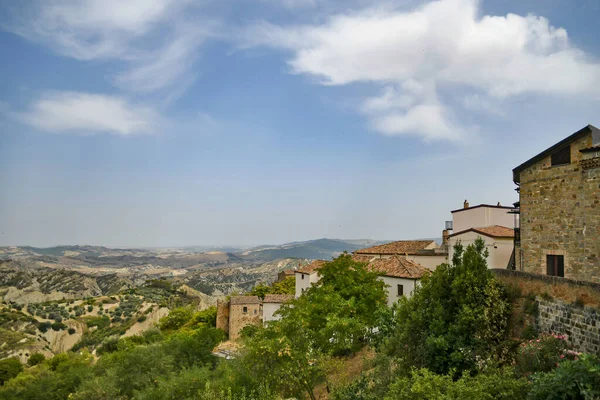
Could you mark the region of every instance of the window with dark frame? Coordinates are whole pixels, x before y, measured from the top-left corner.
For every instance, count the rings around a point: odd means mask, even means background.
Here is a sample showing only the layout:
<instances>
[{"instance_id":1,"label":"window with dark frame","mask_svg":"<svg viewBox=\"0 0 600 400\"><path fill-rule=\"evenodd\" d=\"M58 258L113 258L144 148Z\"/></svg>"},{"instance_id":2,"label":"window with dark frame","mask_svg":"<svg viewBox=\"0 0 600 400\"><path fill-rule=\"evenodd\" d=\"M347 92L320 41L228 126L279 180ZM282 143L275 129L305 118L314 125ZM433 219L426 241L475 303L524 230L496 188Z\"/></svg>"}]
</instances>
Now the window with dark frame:
<instances>
[{"instance_id":1,"label":"window with dark frame","mask_svg":"<svg viewBox=\"0 0 600 400\"><path fill-rule=\"evenodd\" d=\"M547 276L553 276L564 277L564 255L546 255L547 263Z\"/></svg>"},{"instance_id":2,"label":"window with dark frame","mask_svg":"<svg viewBox=\"0 0 600 400\"><path fill-rule=\"evenodd\" d=\"M248 309L245 305L243 308L243 313L247 313L248 311Z\"/></svg>"},{"instance_id":3,"label":"window with dark frame","mask_svg":"<svg viewBox=\"0 0 600 400\"><path fill-rule=\"evenodd\" d=\"M301 276L302 278L300 279L304 279L304 274L301 274Z\"/></svg>"},{"instance_id":4,"label":"window with dark frame","mask_svg":"<svg viewBox=\"0 0 600 400\"><path fill-rule=\"evenodd\" d=\"M397 287L397 296L399 297L404 295L403 290L403 285L398 284Z\"/></svg>"},{"instance_id":5,"label":"window with dark frame","mask_svg":"<svg viewBox=\"0 0 600 400\"><path fill-rule=\"evenodd\" d=\"M571 155L570 146L569 146L557 151L551 155L551 165L554 166L561 165L570 164L571 160Z\"/></svg>"}]
</instances>

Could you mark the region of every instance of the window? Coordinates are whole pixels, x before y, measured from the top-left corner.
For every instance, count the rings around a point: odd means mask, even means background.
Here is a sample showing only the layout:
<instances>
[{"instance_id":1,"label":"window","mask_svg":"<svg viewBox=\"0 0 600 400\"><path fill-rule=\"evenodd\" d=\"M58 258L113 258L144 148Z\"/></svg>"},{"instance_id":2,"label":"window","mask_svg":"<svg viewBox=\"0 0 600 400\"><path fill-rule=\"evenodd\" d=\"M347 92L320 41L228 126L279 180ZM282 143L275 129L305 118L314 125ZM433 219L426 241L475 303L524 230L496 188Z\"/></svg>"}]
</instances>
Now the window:
<instances>
[{"instance_id":1,"label":"window","mask_svg":"<svg viewBox=\"0 0 600 400\"><path fill-rule=\"evenodd\" d=\"M551 165L554 166L559 165L570 164L571 160L570 159L571 154L570 151L570 146L567 146L551 155Z\"/></svg>"},{"instance_id":2,"label":"window","mask_svg":"<svg viewBox=\"0 0 600 400\"><path fill-rule=\"evenodd\" d=\"M403 296L403 285L399 285L401 284L397 285L397 296L400 297L398 296Z\"/></svg>"},{"instance_id":3,"label":"window","mask_svg":"<svg viewBox=\"0 0 600 400\"><path fill-rule=\"evenodd\" d=\"M257 314L257 310L255 308L254 312L255 316Z\"/></svg>"},{"instance_id":4,"label":"window","mask_svg":"<svg viewBox=\"0 0 600 400\"><path fill-rule=\"evenodd\" d=\"M301 274L302 279L301 277L302 281L304 278L304 274Z\"/></svg>"},{"instance_id":5,"label":"window","mask_svg":"<svg viewBox=\"0 0 600 400\"><path fill-rule=\"evenodd\" d=\"M547 255L547 275L552 276L564 277L564 255Z\"/></svg>"},{"instance_id":6,"label":"window","mask_svg":"<svg viewBox=\"0 0 600 400\"><path fill-rule=\"evenodd\" d=\"M248 309L245 305L243 308L243 313L247 313L248 311Z\"/></svg>"}]
</instances>

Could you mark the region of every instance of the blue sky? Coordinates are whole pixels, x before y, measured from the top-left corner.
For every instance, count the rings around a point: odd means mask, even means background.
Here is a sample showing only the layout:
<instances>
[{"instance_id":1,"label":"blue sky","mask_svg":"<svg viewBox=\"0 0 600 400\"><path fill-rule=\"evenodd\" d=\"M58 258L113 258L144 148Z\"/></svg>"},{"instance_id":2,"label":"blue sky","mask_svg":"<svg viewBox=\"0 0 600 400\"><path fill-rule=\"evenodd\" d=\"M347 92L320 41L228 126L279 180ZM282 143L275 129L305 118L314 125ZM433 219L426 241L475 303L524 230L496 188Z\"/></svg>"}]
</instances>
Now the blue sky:
<instances>
[{"instance_id":1,"label":"blue sky","mask_svg":"<svg viewBox=\"0 0 600 400\"><path fill-rule=\"evenodd\" d=\"M464 199L477 203L509 204L517 199L511 179L512 168L588 123L599 125L600 85L599 3L595 0L499 1L454 0L422 1L242 0L133 0L126 3L117 0L0 1L0 185L0 245L94 244L112 246L251 245L326 237L387 239L392 240L440 236L443 223Z\"/></svg>"}]
</instances>

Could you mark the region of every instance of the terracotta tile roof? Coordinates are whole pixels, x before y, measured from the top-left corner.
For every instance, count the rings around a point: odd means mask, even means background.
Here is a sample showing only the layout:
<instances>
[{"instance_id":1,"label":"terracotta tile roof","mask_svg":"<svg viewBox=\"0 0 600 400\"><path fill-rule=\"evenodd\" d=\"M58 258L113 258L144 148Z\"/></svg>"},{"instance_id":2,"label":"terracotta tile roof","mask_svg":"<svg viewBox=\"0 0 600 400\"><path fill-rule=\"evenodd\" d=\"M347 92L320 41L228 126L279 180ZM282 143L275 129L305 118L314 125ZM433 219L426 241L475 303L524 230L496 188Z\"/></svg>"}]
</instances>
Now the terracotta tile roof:
<instances>
[{"instance_id":1,"label":"terracotta tile roof","mask_svg":"<svg viewBox=\"0 0 600 400\"><path fill-rule=\"evenodd\" d=\"M325 260L316 260L296 271L296 272L300 273L311 274L323 266L326 262Z\"/></svg>"},{"instance_id":2,"label":"terracotta tile roof","mask_svg":"<svg viewBox=\"0 0 600 400\"><path fill-rule=\"evenodd\" d=\"M294 276L294 274L296 270L292 269L288 269L286 270L280 272L282 272L286 275L284 276Z\"/></svg>"},{"instance_id":3,"label":"terracotta tile roof","mask_svg":"<svg viewBox=\"0 0 600 400\"><path fill-rule=\"evenodd\" d=\"M368 267L373 271L378 272L386 276L413 279L419 279L424 275L431 272L427 269L419 264L400 256L395 255L389 258L381 258L375 259L369 263Z\"/></svg>"},{"instance_id":4,"label":"terracotta tile roof","mask_svg":"<svg viewBox=\"0 0 600 400\"><path fill-rule=\"evenodd\" d=\"M231 299L231 305L253 304L260 304L261 302L260 298L257 296L232 296Z\"/></svg>"},{"instance_id":5,"label":"terracotta tile roof","mask_svg":"<svg viewBox=\"0 0 600 400\"><path fill-rule=\"evenodd\" d=\"M435 241L429 240L416 240L414 241L398 241L376 246L358 250L353 253L356 254L387 254L385 255L399 254L403 255L406 254L414 254L430 245Z\"/></svg>"},{"instance_id":6,"label":"terracotta tile roof","mask_svg":"<svg viewBox=\"0 0 600 400\"><path fill-rule=\"evenodd\" d=\"M274 294L266 294L263 303L283 303L289 301L294 298L294 295Z\"/></svg>"},{"instance_id":7,"label":"terracotta tile roof","mask_svg":"<svg viewBox=\"0 0 600 400\"><path fill-rule=\"evenodd\" d=\"M495 238L514 238L514 230L515 229L497 225L493 225L493 226L477 228L472 228L455 233L448 237L454 237L462 234L468 232L472 231L487 236Z\"/></svg>"},{"instance_id":8,"label":"terracotta tile roof","mask_svg":"<svg viewBox=\"0 0 600 400\"><path fill-rule=\"evenodd\" d=\"M353 254L352 257L353 260L357 262L368 263L375 257L372 255Z\"/></svg>"}]
</instances>

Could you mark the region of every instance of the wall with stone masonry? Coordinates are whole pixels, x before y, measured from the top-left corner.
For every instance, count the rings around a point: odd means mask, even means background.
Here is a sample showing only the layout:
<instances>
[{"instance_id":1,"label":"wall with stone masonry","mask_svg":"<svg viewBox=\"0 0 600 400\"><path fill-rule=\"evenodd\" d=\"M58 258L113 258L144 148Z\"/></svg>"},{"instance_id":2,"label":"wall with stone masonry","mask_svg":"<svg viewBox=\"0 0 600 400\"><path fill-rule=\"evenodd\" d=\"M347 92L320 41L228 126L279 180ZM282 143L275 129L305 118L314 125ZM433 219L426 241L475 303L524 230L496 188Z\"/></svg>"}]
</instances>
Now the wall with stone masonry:
<instances>
[{"instance_id":1,"label":"wall with stone masonry","mask_svg":"<svg viewBox=\"0 0 600 400\"><path fill-rule=\"evenodd\" d=\"M229 327L229 339L234 340L239 339L241 330L248 325L253 325L260 326L262 322L262 304L230 304ZM244 307L246 307L246 311L244 313Z\"/></svg>"},{"instance_id":2,"label":"wall with stone masonry","mask_svg":"<svg viewBox=\"0 0 600 400\"><path fill-rule=\"evenodd\" d=\"M217 300L217 311L216 324L216 328L221 329L228 335L229 333L229 326L230 302L226 300Z\"/></svg>"},{"instance_id":3,"label":"wall with stone masonry","mask_svg":"<svg viewBox=\"0 0 600 400\"><path fill-rule=\"evenodd\" d=\"M593 135L589 134L571 143L571 164L551 167L550 155L520 172L521 246L517 251L517 269L540 274L546 274L546 255L564 255L565 267L565 278L600 282L600 168L595 167L587 159L583 169L581 162L585 156L578 150L591 147Z\"/></svg>"},{"instance_id":4,"label":"wall with stone masonry","mask_svg":"<svg viewBox=\"0 0 600 400\"><path fill-rule=\"evenodd\" d=\"M539 313L536 321L540 332L561 334L567 336L568 342L574 346L576 350L587 353L594 354L600 354L600 314L596 308L588 307L580 307L555 299L545 299L537 297Z\"/></svg>"}]
</instances>

